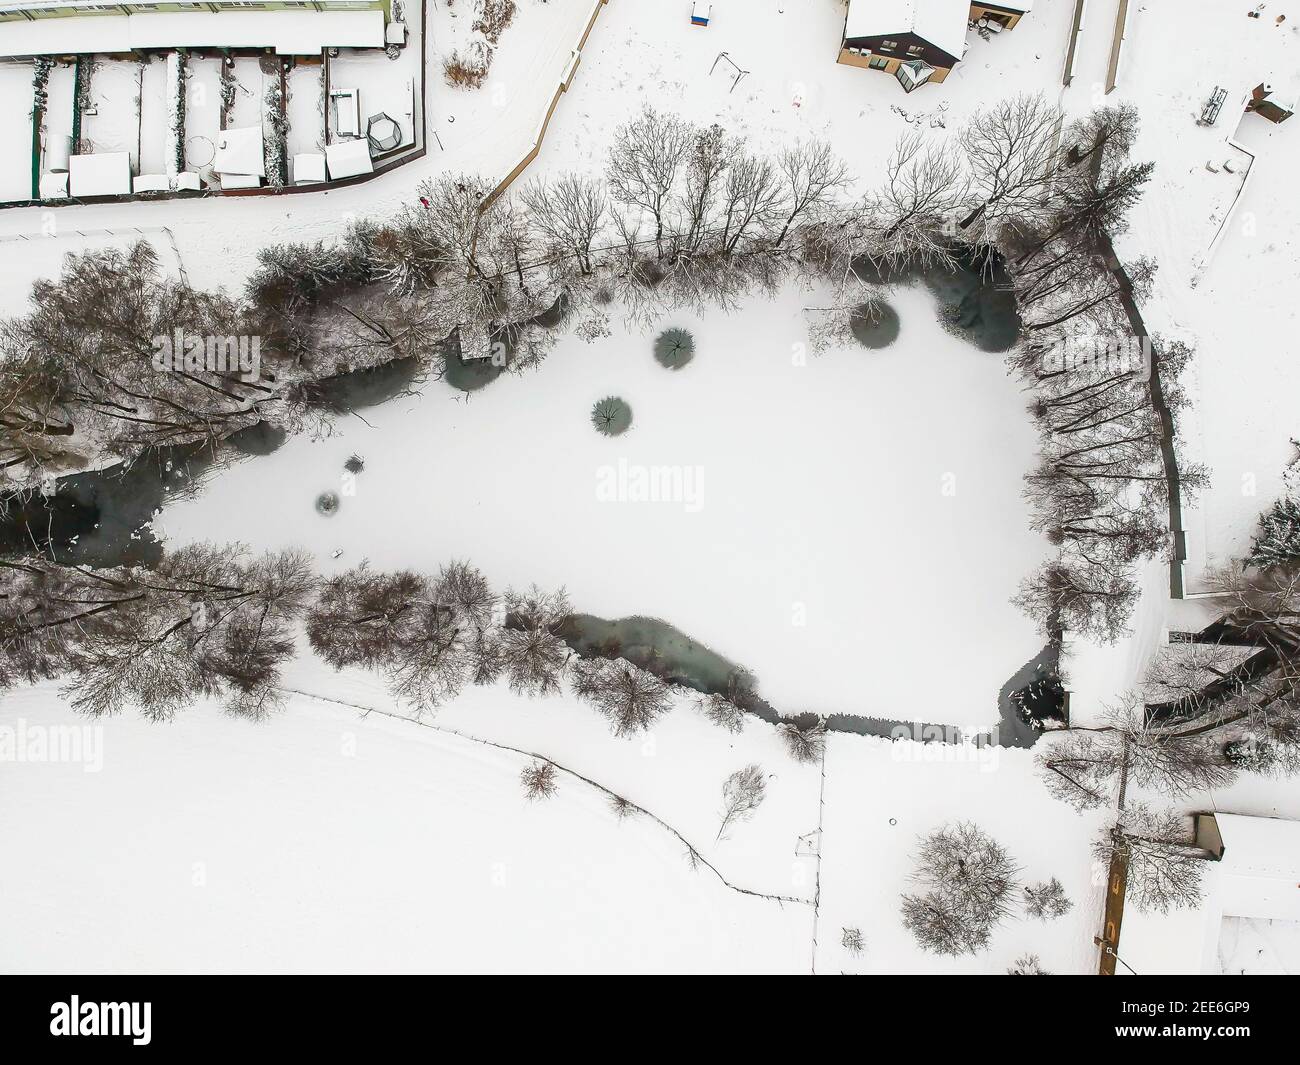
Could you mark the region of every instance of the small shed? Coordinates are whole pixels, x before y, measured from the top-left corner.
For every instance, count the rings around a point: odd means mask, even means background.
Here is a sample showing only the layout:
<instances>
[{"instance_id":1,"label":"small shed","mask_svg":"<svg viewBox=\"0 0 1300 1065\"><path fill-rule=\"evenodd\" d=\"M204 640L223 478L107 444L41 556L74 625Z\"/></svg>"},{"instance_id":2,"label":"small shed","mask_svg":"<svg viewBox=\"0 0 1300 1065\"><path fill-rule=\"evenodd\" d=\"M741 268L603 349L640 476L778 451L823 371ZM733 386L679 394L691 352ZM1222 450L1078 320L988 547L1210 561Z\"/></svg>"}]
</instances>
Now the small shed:
<instances>
[{"instance_id":1,"label":"small shed","mask_svg":"<svg viewBox=\"0 0 1300 1065\"><path fill-rule=\"evenodd\" d=\"M220 174L220 182L222 190L238 190L259 188L263 180L262 176L249 174Z\"/></svg>"},{"instance_id":2,"label":"small shed","mask_svg":"<svg viewBox=\"0 0 1300 1065\"><path fill-rule=\"evenodd\" d=\"M88 197L122 195L129 195L132 190L132 179L129 152L113 152L70 156L69 173L70 192L73 197Z\"/></svg>"},{"instance_id":3,"label":"small shed","mask_svg":"<svg viewBox=\"0 0 1300 1065\"><path fill-rule=\"evenodd\" d=\"M299 185L325 182L327 178L326 161L324 154L314 153L303 153L293 155L291 172L294 184Z\"/></svg>"},{"instance_id":4,"label":"small shed","mask_svg":"<svg viewBox=\"0 0 1300 1065\"><path fill-rule=\"evenodd\" d=\"M264 145L262 127L258 125L224 130L218 134L212 168L224 178L228 175L265 177ZM228 184L223 179L223 187Z\"/></svg>"},{"instance_id":5,"label":"small shed","mask_svg":"<svg viewBox=\"0 0 1300 1065\"><path fill-rule=\"evenodd\" d=\"M698 26L708 26L711 18L711 9L712 5L710 0L694 0L691 18L691 24Z\"/></svg>"},{"instance_id":6,"label":"small shed","mask_svg":"<svg viewBox=\"0 0 1300 1065\"><path fill-rule=\"evenodd\" d=\"M365 138L340 141L326 147L325 152L329 178L332 180L372 173L374 169L371 157L369 143Z\"/></svg>"},{"instance_id":7,"label":"small shed","mask_svg":"<svg viewBox=\"0 0 1300 1065\"><path fill-rule=\"evenodd\" d=\"M171 187L170 179L165 175L140 175L134 178L134 192L138 194L144 192L165 192L170 191Z\"/></svg>"}]
</instances>

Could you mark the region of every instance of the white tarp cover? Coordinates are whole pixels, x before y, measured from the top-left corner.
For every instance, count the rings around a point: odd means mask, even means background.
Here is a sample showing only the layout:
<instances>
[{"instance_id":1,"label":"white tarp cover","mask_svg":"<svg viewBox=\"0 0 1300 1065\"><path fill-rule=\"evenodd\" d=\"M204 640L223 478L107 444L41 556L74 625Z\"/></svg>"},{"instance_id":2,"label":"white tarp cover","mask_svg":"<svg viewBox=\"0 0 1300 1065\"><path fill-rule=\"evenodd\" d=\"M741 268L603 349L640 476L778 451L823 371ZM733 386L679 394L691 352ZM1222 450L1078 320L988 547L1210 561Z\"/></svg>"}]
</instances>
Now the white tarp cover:
<instances>
[{"instance_id":1,"label":"white tarp cover","mask_svg":"<svg viewBox=\"0 0 1300 1065\"><path fill-rule=\"evenodd\" d=\"M373 172L373 165L367 140L363 139L342 141L327 146L325 150L330 180L334 180Z\"/></svg>"},{"instance_id":2,"label":"white tarp cover","mask_svg":"<svg viewBox=\"0 0 1300 1065\"><path fill-rule=\"evenodd\" d=\"M0 35L0 57L125 52L135 50L185 47L270 48L284 55L318 55L327 47L383 48L385 41L385 22L382 10L342 11L297 10L243 10L162 12L76 17L56 17L4 23Z\"/></svg>"},{"instance_id":3,"label":"white tarp cover","mask_svg":"<svg viewBox=\"0 0 1300 1065\"><path fill-rule=\"evenodd\" d=\"M69 161L70 191L73 197L86 197L129 194L133 191L129 152L114 152L71 156Z\"/></svg>"},{"instance_id":4,"label":"white tarp cover","mask_svg":"<svg viewBox=\"0 0 1300 1065\"><path fill-rule=\"evenodd\" d=\"M134 180L134 189L135 193L170 191L170 180L166 174L159 174L155 175L139 175Z\"/></svg>"},{"instance_id":5,"label":"white tarp cover","mask_svg":"<svg viewBox=\"0 0 1300 1065\"><path fill-rule=\"evenodd\" d=\"M68 197L68 172L62 172L58 173L48 173L41 175L39 185L40 199L54 199Z\"/></svg>"},{"instance_id":6,"label":"white tarp cover","mask_svg":"<svg viewBox=\"0 0 1300 1065\"><path fill-rule=\"evenodd\" d=\"M224 130L218 135L212 170L222 175L246 175L265 176L265 164L262 127L253 126Z\"/></svg>"}]
</instances>

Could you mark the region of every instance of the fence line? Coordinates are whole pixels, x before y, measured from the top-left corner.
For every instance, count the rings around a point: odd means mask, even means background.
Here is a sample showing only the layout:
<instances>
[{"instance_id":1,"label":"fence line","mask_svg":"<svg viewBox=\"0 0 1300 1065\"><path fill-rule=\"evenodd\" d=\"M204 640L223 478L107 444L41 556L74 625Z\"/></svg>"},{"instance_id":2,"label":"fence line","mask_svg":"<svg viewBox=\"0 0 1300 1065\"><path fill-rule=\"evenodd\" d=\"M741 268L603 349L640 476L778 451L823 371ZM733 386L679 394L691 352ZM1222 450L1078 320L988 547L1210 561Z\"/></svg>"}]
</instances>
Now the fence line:
<instances>
[{"instance_id":1,"label":"fence line","mask_svg":"<svg viewBox=\"0 0 1300 1065\"><path fill-rule=\"evenodd\" d=\"M540 753L485 739L444 726L372 707L368 707L292 688L276 688L281 692L298 695L352 708L363 712L362 717L374 714L514 754L548 763L558 770L623 803L636 812L649 818L681 842L687 849L689 859L693 865L702 865L711 871L722 884L734 892L783 904L787 902L812 906L812 900L797 897L766 893L742 887L732 882L674 827L650 811L594 780Z\"/></svg>"}]
</instances>

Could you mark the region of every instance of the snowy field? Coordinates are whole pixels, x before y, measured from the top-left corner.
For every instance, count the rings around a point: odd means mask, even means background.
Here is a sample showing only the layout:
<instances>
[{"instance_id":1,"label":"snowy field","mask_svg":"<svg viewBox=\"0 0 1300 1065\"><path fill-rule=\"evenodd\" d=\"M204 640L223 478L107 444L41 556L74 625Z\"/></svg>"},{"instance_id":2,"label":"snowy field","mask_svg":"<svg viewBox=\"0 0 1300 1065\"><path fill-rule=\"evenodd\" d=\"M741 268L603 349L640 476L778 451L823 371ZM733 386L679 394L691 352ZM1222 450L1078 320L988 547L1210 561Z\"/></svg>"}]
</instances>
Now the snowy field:
<instances>
[{"instance_id":1,"label":"snowy field","mask_svg":"<svg viewBox=\"0 0 1300 1065\"><path fill-rule=\"evenodd\" d=\"M159 522L172 542L237 540L263 547L297 544L311 548L324 568L345 568L367 557L377 566L433 569L453 558L470 558L499 586L566 586L578 610L608 617L643 615L662 618L758 676L762 693L784 712L812 711L979 726L997 720L997 691L1043 642L1009 599L1048 548L1028 527L1021 477L1033 460L1035 439L1020 394L998 355L983 353L939 327L930 295L921 288L895 292L903 333L886 351L844 350L813 358L803 356L802 293L751 302L735 315L672 320L695 331L699 353L683 371L669 372L652 360L650 335L622 330L595 344L564 338L537 373L500 379L467 400L439 381L427 382L420 393L340 419L327 440L292 439L278 452L215 476L199 497L167 507ZM319 518L311 507L318 492L337 488L344 461L353 452L367 461L355 492L332 519ZM621 394L634 410L632 430L619 439L600 437L588 421L595 400ZM677 494L640 502L633 481L656 468L669 469Z\"/></svg>"},{"instance_id":2,"label":"snowy field","mask_svg":"<svg viewBox=\"0 0 1300 1065\"><path fill-rule=\"evenodd\" d=\"M76 764L13 764L0 777L0 847L24 877L0 879L4 926L3 971L468 971L807 972L813 963L811 907L818 866L798 840L818 828L820 773L791 762L770 726L754 721L733 737L680 703L645 736L615 740L597 714L568 697L523 700L499 688L473 689L422 726L388 717L391 705L375 678L355 671L333 674L305 655L293 663L285 684L296 691L284 712L257 726L201 705L160 727L129 717L104 721ZM1099 894L1085 844L1095 825L1045 796L1026 752L987 750L975 760L939 759L940 749L835 734L828 749L817 972L1002 972L1021 952L1034 951L1053 972L1088 972ZM961 818L976 820L1012 852L1026 881L1059 876L1076 906L1056 923L1009 918L980 957L948 961L919 952L897 920L918 835ZM704 866L691 870L679 839L643 816L617 821L602 793L566 775L551 801L528 803L517 782L527 757L471 741L468 735L539 754L627 797L675 829L736 887L795 899L782 905L730 891ZM718 842L719 788L727 773L752 762L765 773L768 797L753 816ZM6 698L2 723L18 729L83 725L45 685ZM853 958L839 944L843 926L862 930L867 950ZM51 848L49 837L76 839L69 847Z\"/></svg>"},{"instance_id":3,"label":"snowy field","mask_svg":"<svg viewBox=\"0 0 1300 1065\"><path fill-rule=\"evenodd\" d=\"M0 202L30 198L32 193L32 101L33 65L29 62L16 63L0 63L0 142L9 146L0 159Z\"/></svg>"},{"instance_id":4,"label":"snowy field","mask_svg":"<svg viewBox=\"0 0 1300 1065\"><path fill-rule=\"evenodd\" d=\"M454 737L298 697L284 714L262 727L226 718L215 708L199 707L164 728L126 717L102 725L102 770L88 773L85 764L18 764L0 773L0 842L8 868L24 875L0 877L0 970L104 972L409 972L799 972L810 965L810 909L742 896L686 862L680 842L647 819L616 820L602 794L569 779L547 803L526 802L517 777L529 760ZM33 727L82 724L44 686L5 700L3 723ZM723 753L707 781L712 792L735 766ZM815 812L815 789L804 787L810 813ZM689 718L683 724L718 734L706 724ZM660 790L675 777L661 765Z\"/></svg>"}]
</instances>

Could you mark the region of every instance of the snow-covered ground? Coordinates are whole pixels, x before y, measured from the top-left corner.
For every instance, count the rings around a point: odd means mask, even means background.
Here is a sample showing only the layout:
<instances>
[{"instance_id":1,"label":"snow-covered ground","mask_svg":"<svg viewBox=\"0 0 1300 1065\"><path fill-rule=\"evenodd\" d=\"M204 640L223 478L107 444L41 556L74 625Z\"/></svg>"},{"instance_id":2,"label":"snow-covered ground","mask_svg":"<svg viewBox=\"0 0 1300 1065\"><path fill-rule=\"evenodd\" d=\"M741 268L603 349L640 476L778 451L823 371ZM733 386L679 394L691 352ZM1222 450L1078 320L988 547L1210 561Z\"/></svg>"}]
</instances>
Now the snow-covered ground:
<instances>
[{"instance_id":1,"label":"snow-covered ground","mask_svg":"<svg viewBox=\"0 0 1300 1065\"><path fill-rule=\"evenodd\" d=\"M165 174L172 161L168 158L167 147L171 140L169 125L169 112L171 104L167 74L168 62L166 57L159 56L142 66L141 77L138 166L140 173L151 175Z\"/></svg>"},{"instance_id":2,"label":"snow-covered ground","mask_svg":"<svg viewBox=\"0 0 1300 1065\"><path fill-rule=\"evenodd\" d=\"M294 154L307 153L317 154L323 151L325 140L325 107L323 73L323 65L319 63L298 63L291 70L287 78L288 90L287 114L289 125L287 140L287 153L291 159Z\"/></svg>"},{"instance_id":3,"label":"snow-covered ground","mask_svg":"<svg viewBox=\"0 0 1300 1065\"><path fill-rule=\"evenodd\" d=\"M1018 385L1007 376L1000 356L984 353L940 328L931 295L920 287L891 295L903 321L901 337L886 351L844 350L808 358L801 310L813 296L798 291L751 301L736 314L673 318L696 333L698 354L685 369L671 373L653 361L650 335L621 328L595 345L567 336L536 373L500 379L467 399L441 382L427 382L419 394L339 419L328 440L292 439L276 454L237 466L212 480L198 497L168 506L159 523L173 542L208 540L309 546L325 568L346 568L368 557L376 566L432 568L453 558L472 558L498 585L566 587L579 610L606 616L659 616L758 676L763 694L784 712L812 711L979 726L997 721L997 692L1043 642L1009 599L1048 548L1029 528L1020 479L1032 462L1035 440ZM625 398L634 411L631 431L614 440L597 435L589 421L590 406L611 393ZM337 488L345 458L361 454L367 465L337 516L323 520L311 508L318 492ZM658 502L638 501L636 479L666 468L678 493Z\"/></svg>"},{"instance_id":4,"label":"snow-covered ground","mask_svg":"<svg viewBox=\"0 0 1300 1065\"><path fill-rule=\"evenodd\" d=\"M1044 967L1055 974L1093 972L1096 953L1091 940L1099 919L1106 874L1093 866L1088 845L1102 822L1097 815L1081 816L1049 798L1033 768L1031 751L926 745L839 734L832 737L827 754L819 947L819 972L1002 974L1021 954L1038 953ZM1074 908L1056 921L1038 921L1019 914L1001 923L986 951L975 957L943 958L920 952L899 919L900 894L915 889L910 881L920 837L954 821L971 821L1008 849L1025 884L1059 878ZM841 947L841 929L859 927L867 941L866 953L856 958Z\"/></svg>"},{"instance_id":5,"label":"snow-covered ground","mask_svg":"<svg viewBox=\"0 0 1300 1065\"><path fill-rule=\"evenodd\" d=\"M549 802L528 803L517 780L528 759L430 730L306 698L295 698L285 712L263 727L226 718L214 707L199 707L161 729L129 717L102 724L101 763L14 763L0 772L0 839L8 872L0 881L4 971L150 972L369 971L392 972L800 972L810 965L811 910L734 893L705 869L692 870L680 842L645 817L618 821L601 793L568 778ZM675 757L641 760L659 773L653 795L672 801L685 760L700 773L695 825L705 844L716 831L717 788L743 761L715 743L701 755L696 733L720 734L705 722L682 715L683 737L663 741ZM83 725L45 686L6 699L3 724L29 730ZM815 789L810 779L773 785L772 814L779 828L789 821L781 800L800 794L815 815ZM565 715L564 703L520 706L508 693L482 693L483 710L499 705L515 715ZM777 761L776 743L768 742L767 760L781 778L799 777ZM774 886L788 894L788 875Z\"/></svg>"},{"instance_id":6,"label":"snow-covered ground","mask_svg":"<svg viewBox=\"0 0 1300 1065\"><path fill-rule=\"evenodd\" d=\"M174 540L243 539L258 548L305 542L325 572L359 562L429 569L456 556L473 559L498 585L566 584L579 610L660 616L755 672L777 707L974 724L991 720L997 689L1040 642L1007 600L1044 548L1028 531L1019 483L1034 448L1021 397L998 360L942 333L923 290L895 293L904 333L887 352L841 351L799 366L790 358L803 337L798 293L694 322L699 355L678 375L650 359L651 336L622 330L592 347L566 337L537 374L500 380L467 401L442 384L339 421L328 440L299 439L217 477L199 498L171 506L159 521ZM107 721L104 769L22 764L0 773L0 849L29 876L0 879L0 904L9 916L0 965L21 969L625 969L805 971L814 959L809 911L740 896L682 862L680 844L655 825L613 822L601 797L568 780L550 804L526 805L516 784L522 758L404 722L297 696L283 715L259 729L199 707L170 727ZM1295 68L1297 13L1271 1L1260 20L1211 0L1133 6L1117 92L1101 92L1118 0L1091 0L1071 88L1060 86L1073 2L1040 0L1016 30L971 48L947 82L906 96L891 77L837 64L841 0L716 0L709 29L690 28L685 4L613 0L602 12L530 176L600 168L613 129L644 102L725 127L768 151L801 137L829 138L867 188L896 136L913 125L951 134L974 107L1012 92L1045 92L1074 115L1105 102L1132 101L1144 119L1136 156L1159 164L1120 253L1154 255L1161 267L1147 322L1196 342L1185 458L1208 464L1213 485L1188 517L1191 589L1207 560L1239 556L1289 457L1300 363L1290 357L1299 218L1291 191L1300 158L1300 125L1238 116L1242 92ZM833 735L826 763L817 971L998 971L1029 949L1058 973L1092 970L1102 881L1087 852L1096 823L1049 799L1023 751L962 752ZM426 178L451 171L503 175L528 145L592 7L591 0L522 0L482 89L465 93L442 82L440 61L465 6L429 8L426 157L360 186L292 197L194 200L0 211L5 261L0 314L20 310L32 278L53 273L63 252L169 227L195 285L240 287L267 242L330 238L353 216L389 214ZM614 741L594 713L566 698L528 702L494 689L471 691L442 710L435 723L543 753L630 796L675 825L737 884L805 897L816 862L795 855L797 838L817 828L819 775L791 764L764 724L733 739L680 708L642 740ZM1076 908L1054 925L1009 921L984 956L951 963L919 954L897 918L917 837L948 820L975 819L1010 850L1028 880L1059 876ZM1168 571L1153 563L1130 638L1111 649L1072 644L1066 666L1081 724L1136 678L1163 634ZM601 502L597 478L620 463L703 471L698 503ZM710 844L720 780L749 761L776 775L761 813L722 844ZM1221 940L1225 971L1294 968L1294 930L1233 926ZM1179 806L1300 817L1293 789L1257 777ZM307 655L293 666L293 687L366 706L388 707L374 679L328 675ZM217 61L194 60L188 111L191 153L217 131ZM6 696L0 721L71 722L48 686ZM626 438L604 441L587 424L592 401L611 392L628 398L636 420ZM318 518L310 505L356 451L368 465L336 517ZM255 60L241 60L233 126L262 122L262 77ZM70 131L72 68L52 74L47 129ZM1195 116L1216 84L1230 90L1217 126L1197 126ZM853 960L838 945L841 927L861 927L868 952ZM1220 164L1241 157L1229 134L1256 157L1247 183ZM709 72L723 50L748 73L734 88L725 62Z\"/></svg>"},{"instance_id":7,"label":"snow-covered ground","mask_svg":"<svg viewBox=\"0 0 1300 1065\"><path fill-rule=\"evenodd\" d=\"M355 671L333 674L305 654L289 668L287 708L260 726L199 706L160 727L128 717L103 721L83 735L80 761L11 763L0 777L0 846L20 876L0 878L0 912L6 914L0 969L16 971L462 971L807 972L814 964L812 907L819 869L806 841L819 827L821 772L792 762L770 726L753 720L735 736L708 723L683 701L642 737L615 740L597 714L566 696L530 701L498 688L472 689L421 725L387 716L394 709L375 678ZM999 972L1028 950L1055 972L1087 972L1100 887L1086 856L1091 823L1045 797L1025 753L989 749L967 762L958 750L834 735L827 754L816 972ZM898 922L918 835L963 818L977 821L1010 850L1027 881L1058 876L1075 906L1051 924L1010 918L981 957L950 962L920 953ZM703 864L692 870L680 839L644 816L615 819L604 794L566 774L550 801L526 802L517 777L530 758L470 740L470 736L538 754L621 794L671 826L736 887L797 900L779 903L731 891ZM82 726L47 684L6 697L2 723L27 737ZM768 797L752 817L717 840L721 783L729 773L752 762L765 773ZM844 926L861 929L867 949L854 958L839 943Z\"/></svg>"}]
</instances>

